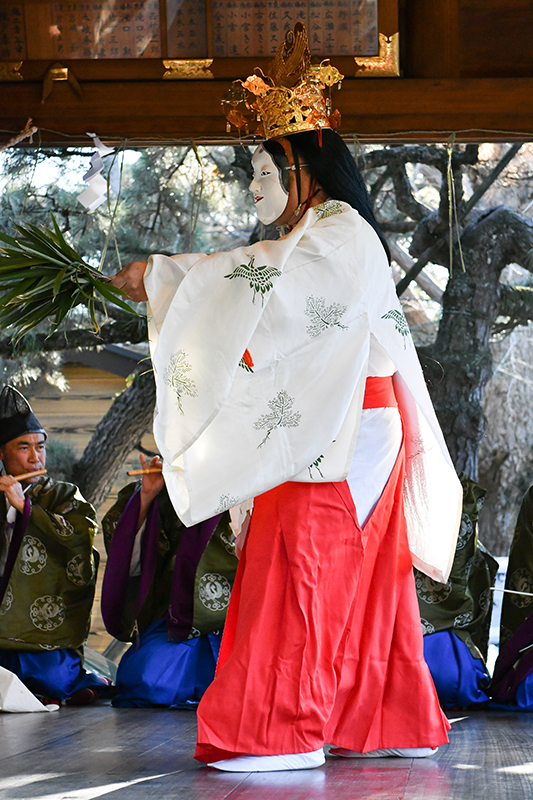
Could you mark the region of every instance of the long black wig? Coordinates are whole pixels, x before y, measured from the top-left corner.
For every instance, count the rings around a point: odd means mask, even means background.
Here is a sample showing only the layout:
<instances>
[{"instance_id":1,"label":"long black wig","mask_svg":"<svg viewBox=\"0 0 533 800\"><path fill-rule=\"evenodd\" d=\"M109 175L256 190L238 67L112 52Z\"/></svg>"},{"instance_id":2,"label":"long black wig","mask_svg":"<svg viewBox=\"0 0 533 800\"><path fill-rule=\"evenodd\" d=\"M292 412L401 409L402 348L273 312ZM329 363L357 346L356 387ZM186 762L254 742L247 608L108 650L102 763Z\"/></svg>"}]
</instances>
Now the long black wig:
<instances>
[{"instance_id":1,"label":"long black wig","mask_svg":"<svg viewBox=\"0 0 533 800\"><path fill-rule=\"evenodd\" d=\"M380 239L390 264L391 259L389 247L381 231L372 211L363 179L347 146L341 137L331 129L322 129L320 144L318 131L306 131L285 137L290 143L295 164L301 160L306 166L319 185L331 198L346 202L360 213L363 218L373 227ZM274 140L265 141L263 146L279 166L286 161L285 152L280 143ZM299 173L296 171L299 193Z\"/></svg>"}]
</instances>

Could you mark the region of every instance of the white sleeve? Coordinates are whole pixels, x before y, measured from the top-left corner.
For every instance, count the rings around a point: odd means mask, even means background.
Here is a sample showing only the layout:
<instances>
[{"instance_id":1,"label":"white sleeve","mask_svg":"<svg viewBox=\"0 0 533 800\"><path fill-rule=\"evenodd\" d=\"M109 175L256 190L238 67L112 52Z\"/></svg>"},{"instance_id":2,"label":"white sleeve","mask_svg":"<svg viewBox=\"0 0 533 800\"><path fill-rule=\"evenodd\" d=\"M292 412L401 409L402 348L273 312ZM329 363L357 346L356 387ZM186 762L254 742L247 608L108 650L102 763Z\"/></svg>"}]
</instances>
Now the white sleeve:
<instances>
[{"instance_id":1,"label":"white sleeve","mask_svg":"<svg viewBox=\"0 0 533 800\"><path fill-rule=\"evenodd\" d=\"M166 315L178 288L187 273L200 259L204 258L205 254L198 253L172 256L172 257L156 254L150 255L144 275L144 284L148 297L150 316L158 332Z\"/></svg>"},{"instance_id":2,"label":"white sleeve","mask_svg":"<svg viewBox=\"0 0 533 800\"><path fill-rule=\"evenodd\" d=\"M139 576L141 572L141 554L142 538L146 525L146 521L144 521L137 533L135 538L130 565L129 576L134 577Z\"/></svg>"}]
</instances>

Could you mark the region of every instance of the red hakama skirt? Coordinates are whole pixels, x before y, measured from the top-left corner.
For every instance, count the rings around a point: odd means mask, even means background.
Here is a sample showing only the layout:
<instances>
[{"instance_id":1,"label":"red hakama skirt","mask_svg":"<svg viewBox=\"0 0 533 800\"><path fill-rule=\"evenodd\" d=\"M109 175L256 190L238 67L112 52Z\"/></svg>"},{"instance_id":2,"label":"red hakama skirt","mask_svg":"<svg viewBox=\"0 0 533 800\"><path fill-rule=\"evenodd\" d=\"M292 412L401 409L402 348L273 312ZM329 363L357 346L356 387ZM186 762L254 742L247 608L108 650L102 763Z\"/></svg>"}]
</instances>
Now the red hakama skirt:
<instances>
[{"instance_id":1,"label":"red hakama skirt","mask_svg":"<svg viewBox=\"0 0 533 800\"><path fill-rule=\"evenodd\" d=\"M361 530L347 481L336 483L286 483L256 498L249 533L243 550L229 606L215 680L207 690L198 708L198 740L195 758L206 763L245 754L266 755L312 752L327 743L361 753L380 748L436 747L447 742L448 721L441 711L432 679L423 656L422 632L403 509L404 446L372 515Z\"/></svg>"}]
</instances>

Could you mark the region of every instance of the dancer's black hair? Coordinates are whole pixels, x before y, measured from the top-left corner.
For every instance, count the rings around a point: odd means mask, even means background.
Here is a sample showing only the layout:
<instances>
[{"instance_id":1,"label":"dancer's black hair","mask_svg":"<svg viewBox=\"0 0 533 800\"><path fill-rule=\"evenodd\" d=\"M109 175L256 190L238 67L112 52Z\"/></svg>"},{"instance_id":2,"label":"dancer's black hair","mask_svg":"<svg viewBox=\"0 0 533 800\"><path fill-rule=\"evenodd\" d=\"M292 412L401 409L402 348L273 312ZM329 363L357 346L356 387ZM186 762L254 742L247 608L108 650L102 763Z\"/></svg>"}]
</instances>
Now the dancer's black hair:
<instances>
[{"instance_id":1,"label":"dancer's black hair","mask_svg":"<svg viewBox=\"0 0 533 800\"><path fill-rule=\"evenodd\" d=\"M318 131L306 131L285 137L290 143L295 163L301 158L318 183L331 198L346 202L359 212L364 219L373 227L380 239L390 264L391 259L389 247L381 231L372 211L363 179L347 146L341 137L331 129L322 129L322 141L320 145ZM281 159L282 144L273 140L264 142L263 146L272 156L276 163Z\"/></svg>"}]
</instances>

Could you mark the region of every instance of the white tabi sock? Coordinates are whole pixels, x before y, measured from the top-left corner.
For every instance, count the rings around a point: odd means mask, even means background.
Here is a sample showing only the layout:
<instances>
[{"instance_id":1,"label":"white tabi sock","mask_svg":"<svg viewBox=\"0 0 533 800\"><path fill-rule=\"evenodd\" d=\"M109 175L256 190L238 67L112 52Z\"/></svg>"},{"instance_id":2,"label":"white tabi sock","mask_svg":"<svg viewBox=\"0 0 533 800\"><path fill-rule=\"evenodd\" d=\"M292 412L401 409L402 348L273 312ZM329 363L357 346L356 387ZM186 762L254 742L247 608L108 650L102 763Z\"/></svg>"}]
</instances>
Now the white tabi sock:
<instances>
[{"instance_id":1,"label":"white tabi sock","mask_svg":"<svg viewBox=\"0 0 533 800\"><path fill-rule=\"evenodd\" d=\"M330 749L329 754L336 756L347 758L363 758L386 757L417 758L424 758L434 755L438 749L438 748L389 748L379 749L363 753L358 752L341 748L334 748Z\"/></svg>"},{"instance_id":2,"label":"white tabi sock","mask_svg":"<svg viewBox=\"0 0 533 800\"><path fill-rule=\"evenodd\" d=\"M257 772L284 771L315 768L325 764L325 756L322 748L315 751L307 753L258 756L254 755L248 755L222 760L208 764L208 766L224 771L233 772Z\"/></svg>"}]
</instances>

